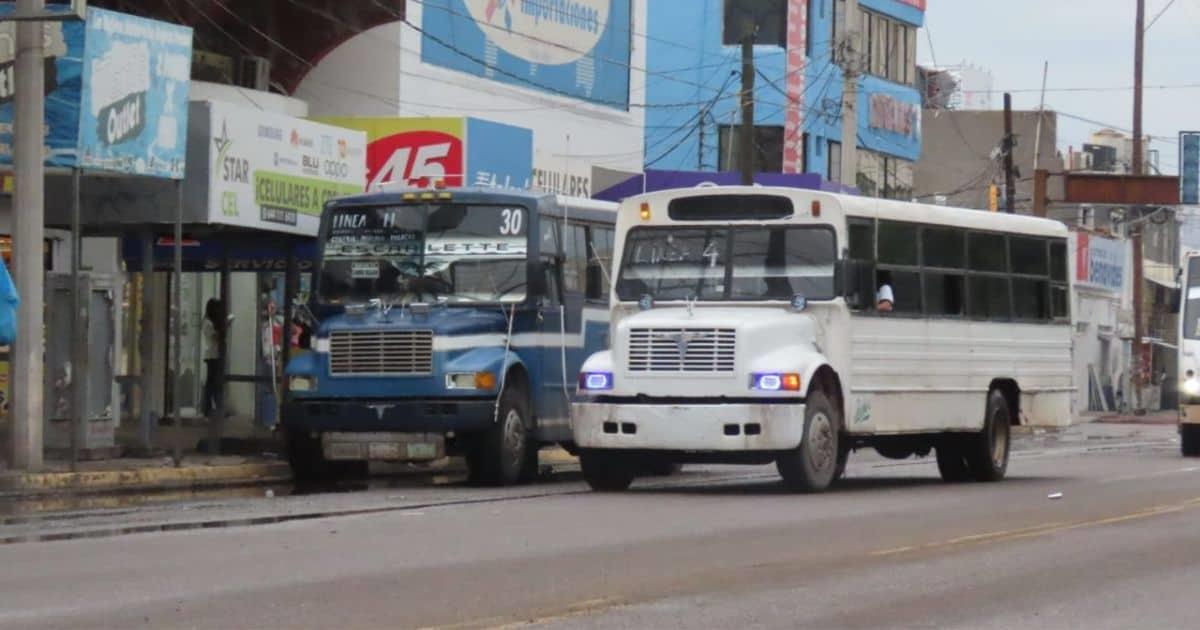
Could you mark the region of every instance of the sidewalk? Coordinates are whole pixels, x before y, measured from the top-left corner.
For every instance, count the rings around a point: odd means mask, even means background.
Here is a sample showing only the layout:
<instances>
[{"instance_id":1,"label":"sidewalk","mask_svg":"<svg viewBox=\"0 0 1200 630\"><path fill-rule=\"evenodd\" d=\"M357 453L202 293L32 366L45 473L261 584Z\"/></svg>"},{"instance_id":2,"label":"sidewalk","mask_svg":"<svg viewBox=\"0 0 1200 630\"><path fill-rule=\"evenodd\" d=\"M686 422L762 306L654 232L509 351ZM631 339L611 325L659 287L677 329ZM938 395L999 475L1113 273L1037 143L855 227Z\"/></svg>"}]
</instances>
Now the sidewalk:
<instances>
[{"instance_id":1,"label":"sidewalk","mask_svg":"<svg viewBox=\"0 0 1200 630\"><path fill-rule=\"evenodd\" d=\"M143 492L289 482L292 477L287 462L280 459L261 456L214 456L193 455L185 457L177 468L171 458L133 459L120 459L79 463L76 471L72 472L67 462L47 462L45 471L33 473L0 470L0 495L30 496L66 492L86 493Z\"/></svg>"},{"instance_id":2,"label":"sidewalk","mask_svg":"<svg viewBox=\"0 0 1200 630\"><path fill-rule=\"evenodd\" d=\"M1131 414L1119 414L1099 415L1087 420L1081 420L1081 422L1092 422L1104 424L1162 425L1175 425L1178 421L1178 411L1173 409L1150 412L1141 415Z\"/></svg>"}]
</instances>

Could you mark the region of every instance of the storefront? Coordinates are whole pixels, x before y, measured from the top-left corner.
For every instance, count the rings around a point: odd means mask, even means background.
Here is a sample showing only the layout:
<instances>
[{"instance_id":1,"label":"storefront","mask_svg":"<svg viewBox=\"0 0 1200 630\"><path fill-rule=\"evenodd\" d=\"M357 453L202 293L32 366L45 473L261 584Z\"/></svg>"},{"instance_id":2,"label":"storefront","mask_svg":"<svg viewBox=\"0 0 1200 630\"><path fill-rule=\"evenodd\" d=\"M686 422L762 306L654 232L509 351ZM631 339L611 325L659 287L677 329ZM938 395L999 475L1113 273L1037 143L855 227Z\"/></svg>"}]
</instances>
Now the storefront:
<instances>
[{"instance_id":1,"label":"storefront","mask_svg":"<svg viewBox=\"0 0 1200 630\"><path fill-rule=\"evenodd\" d=\"M227 333L225 410L230 431L245 435L275 423L279 377L290 346L285 307L308 290L321 211L328 198L364 191L366 182L366 138L364 133L223 102L191 102L187 173L181 192L169 183L138 179L96 178L85 182L82 192L87 235L120 238L120 247L111 254L124 273L126 298L120 324L123 341L118 360L125 418L140 417L143 441L147 442L156 418L168 416L177 395L182 418L203 417L208 410L204 404L205 372L204 316L209 300L221 300L230 316ZM180 371L175 374L170 312L175 248L173 220L180 193L182 197ZM64 216L49 191L48 223L61 222Z\"/></svg>"}]
</instances>

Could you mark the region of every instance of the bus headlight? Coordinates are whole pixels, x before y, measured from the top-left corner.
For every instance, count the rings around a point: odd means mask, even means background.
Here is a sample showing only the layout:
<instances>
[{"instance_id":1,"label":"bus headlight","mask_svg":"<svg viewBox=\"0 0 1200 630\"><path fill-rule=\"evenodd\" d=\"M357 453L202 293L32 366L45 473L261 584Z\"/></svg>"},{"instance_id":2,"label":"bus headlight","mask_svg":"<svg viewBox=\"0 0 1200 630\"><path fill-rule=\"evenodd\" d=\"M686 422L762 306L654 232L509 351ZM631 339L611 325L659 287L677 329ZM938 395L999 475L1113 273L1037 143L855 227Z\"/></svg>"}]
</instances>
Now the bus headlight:
<instances>
[{"instance_id":1,"label":"bus headlight","mask_svg":"<svg viewBox=\"0 0 1200 630\"><path fill-rule=\"evenodd\" d=\"M291 376L289 382L289 387L292 392L311 392L317 390L317 379L312 376Z\"/></svg>"},{"instance_id":2,"label":"bus headlight","mask_svg":"<svg viewBox=\"0 0 1200 630\"><path fill-rule=\"evenodd\" d=\"M579 379L579 389L586 391L609 391L613 389L614 380L612 373L606 372L581 372Z\"/></svg>"},{"instance_id":3,"label":"bus headlight","mask_svg":"<svg viewBox=\"0 0 1200 630\"><path fill-rule=\"evenodd\" d=\"M1192 396L1200 396L1200 380L1195 377L1191 377L1184 381L1183 386L1184 392Z\"/></svg>"},{"instance_id":4,"label":"bus headlight","mask_svg":"<svg viewBox=\"0 0 1200 630\"><path fill-rule=\"evenodd\" d=\"M754 373L751 379L751 389L761 391L775 392L780 391L790 391L795 392L800 391L801 381L800 375L796 373Z\"/></svg>"},{"instance_id":5,"label":"bus headlight","mask_svg":"<svg viewBox=\"0 0 1200 630\"><path fill-rule=\"evenodd\" d=\"M496 378L494 373L490 372L470 372L468 373L450 373L446 375L446 388L450 390L478 390L488 391L496 389Z\"/></svg>"}]
</instances>

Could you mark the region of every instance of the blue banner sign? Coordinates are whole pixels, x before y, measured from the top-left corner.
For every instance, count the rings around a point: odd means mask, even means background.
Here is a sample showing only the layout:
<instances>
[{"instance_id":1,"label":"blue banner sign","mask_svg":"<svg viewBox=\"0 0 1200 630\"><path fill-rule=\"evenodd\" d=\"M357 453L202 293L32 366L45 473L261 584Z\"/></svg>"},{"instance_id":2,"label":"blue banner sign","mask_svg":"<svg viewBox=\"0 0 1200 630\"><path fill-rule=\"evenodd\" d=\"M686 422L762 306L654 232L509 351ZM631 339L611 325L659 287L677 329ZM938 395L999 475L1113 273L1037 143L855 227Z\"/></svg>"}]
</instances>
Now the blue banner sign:
<instances>
[{"instance_id":1,"label":"blue banner sign","mask_svg":"<svg viewBox=\"0 0 1200 630\"><path fill-rule=\"evenodd\" d=\"M1180 154L1179 163L1180 195L1182 205L1200 205L1200 132L1180 132L1179 137Z\"/></svg>"},{"instance_id":2,"label":"blue banner sign","mask_svg":"<svg viewBox=\"0 0 1200 630\"><path fill-rule=\"evenodd\" d=\"M181 180L184 175L193 33L191 28L91 7L87 13L86 42L79 138L80 167Z\"/></svg>"},{"instance_id":3,"label":"blue banner sign","mask_svg":"<svg viewBox=\"0 0 1200 630\"><path fill-rule=\"evenodd\" d=\"M46 165L54 167L75 167L78 144L80 108L85 40L83 23L76 21L44 22L45 78L46 105L45 120ZM16 96L15 58L16 23L11 21L0 22L0 166L12 166L14 103ZM14 10L14 3L0 4L0 15L11 15Z\"/></svg>"},{"instance_id":4,"label":"blue banner sign","mask_svg":"<svg viewBox=\"0 0 1200 630\"><path fill-rule=\"evenodd\" d=\"M422 4L422 60L430 64L522 87L626 110L629 102L629 70L631 50L631 0L425 0Z\"/></svg>"}]
</instances>

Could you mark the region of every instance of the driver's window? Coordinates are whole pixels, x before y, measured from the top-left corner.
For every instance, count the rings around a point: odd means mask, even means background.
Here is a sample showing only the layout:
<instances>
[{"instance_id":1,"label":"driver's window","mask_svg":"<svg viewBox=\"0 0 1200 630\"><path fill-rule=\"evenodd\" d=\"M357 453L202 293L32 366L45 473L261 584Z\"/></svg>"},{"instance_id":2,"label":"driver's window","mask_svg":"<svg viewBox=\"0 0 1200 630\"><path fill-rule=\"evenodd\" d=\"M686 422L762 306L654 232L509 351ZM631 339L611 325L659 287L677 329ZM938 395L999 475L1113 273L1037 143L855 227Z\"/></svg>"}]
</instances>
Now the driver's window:
<instances>
[{"instance_id":1,"label":"driver's window","mask_svg":"<svg viewBox=\"0 0 1200 630\"><path fill-rule=\"evenodd\" d=\"M543 267L546 278L545 279L546 293L545 300L548 305L557 306L561 304L561 298L559 278L560 276L560 268L553 258L547 257L543 257L544 263Z\"/></svg>"}]
</instances>

